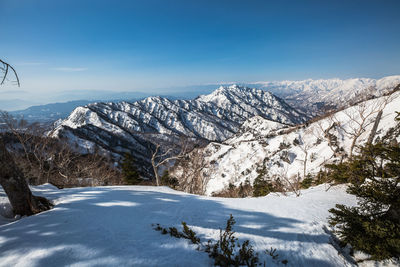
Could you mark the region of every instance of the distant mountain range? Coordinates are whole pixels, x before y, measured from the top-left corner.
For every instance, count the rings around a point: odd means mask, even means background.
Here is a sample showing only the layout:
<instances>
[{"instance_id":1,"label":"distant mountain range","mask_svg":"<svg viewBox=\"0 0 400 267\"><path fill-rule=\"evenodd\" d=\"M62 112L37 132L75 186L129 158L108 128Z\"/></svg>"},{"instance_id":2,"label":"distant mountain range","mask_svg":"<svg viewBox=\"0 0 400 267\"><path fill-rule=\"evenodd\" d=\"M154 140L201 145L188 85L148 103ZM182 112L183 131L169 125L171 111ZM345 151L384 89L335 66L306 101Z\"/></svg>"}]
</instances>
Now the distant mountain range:
<instances>
[{"instance_id":1,"label":"distant mountain range","mask_svg":"<svg viewBox=\"0 0 400 267\"><path fill-rule=\"evenodd\" d=\"M13 99L0 99L0 110L13 111L17 110L21 110L31 106L37 104L37 102L27 101L29 100ZM1 90L0 92L0 97L1 95Z\"/></svg>"},{"instance_id":2,"label":"distant mountain range","mask_svg":"<svg viewBox=\"0 0 400 267\"><path fill-rule=\"evenodd\" d=\"M260 89L271 92L275 95L283 99L292 106L311 116L320 115L328 109L333 109L339 106L346 105L359 99L362 94L376 97L381 95L389 89L393 88L400 83L400 75L385 77L381 79L357 78L343 80L339 79L331 79L292 81L259 82L251 83L239 83L240 86ZM135 92L118 92L100 91L83 90L79 91L69 91L53 96L54 99L87 99L85 100L76 100L63 103L57 103L33 106L24 110L12 111L12 115L23 116L26 120L35 121L47 122L65 118L78 106L82 106L90 103L103 101L110 102L126 101L130 102L151 96L150 94ZM196 97L200 94L208 94L221 85L215 84L191 86L184 87L164 89L165 92L171 92L162 94L164 98L173 99L192 99ZM12 100L0 100L0 109L9 110L14 110L26 106L29 102L16 99ZM232 85L231 83L221 84L226 87Z\"/></svg>"},{"instance_id":3,"label":"distant mountain range","mask_svg":"<svg viewBox=\"0 0 400 267\"><path fill-rule=\"evenodd\" d=\"M79 100L75 101L71 101L62 103L55 103L43 105L33 106L23 110L8 112L12 115L17 118L22 118L28 121L33 122L53 122L59 119L67 117L71 112L73 110L77 107L86 105L92 102L87 100Z\"/></svg>"},{"instance_id":4,"label":"distant mountain range","mask_svg":"<svg viewBox=\"0 0 400 267\"><path fill-rule=\"evenodd\" d=\"M288 125L293 125L305 122L308 118L306 115L292 108L283 100L269 92L258 89L251 89L234 85L229 87L221 87L208 95L204 95L192 100L172 100L161 97L149 97L136 102L94 103L81 107L76 108L67 119L58 122L53 136L68 138L69 142L74 142L83 150L92 150L96 147L118 154L129 152L141 160L146 161L150 159L150 149L151 145L157 144L171 136L184 136L197 139L220 142L230 137L237 132L242 123L253 116L258 116Z\"/></svg>"},{"instance_id":5,"label":"distant mountain range","mask_svg":"<svg viewBox=\"0 0 400 267\"><path fill-rule=\"evenodd\" d=\"M363 99L371 98L371 96L378 97L400 84L400 75L390 76L379 79L361 78L355 78L342 80L340 79L330 79L293 81L262 82L246 84L245 85L250 87L254 87L269 91L286 100L291 105L311 115L320 115L326 110L349 105Z\"/></svg>"},{"instance_id":6,"label":"distant mountain range","mask_svg":"<svg viewBox=\"0 0 400 267\"><path fill-rule=\"evenodd\" d=\"M150 173L149 162L151 151L156 144L167 144L184 136L204 142L229 142L242 133L250 133L255 136L268 136L268 134L258 134L257 131L270 131L303 123L329 109L333 109L383 95L400 84L400 76L391 76L380 79L317 80L270 82L253 83L253 88L238 85L222 86L210 93L189 99L172 96L166 97L154 96L128 101L93 102L89 100L73 101L32 107L26 110L14 112L12 114L26 119L47 122L58 120L51 135L55 137L64 138L83 152L88 152L99 149L118 158L126 152L132 153L140 164Z\"/></svg>"},{"instance_id":7,"label":"distant mountain range","mask_svg":"<svg viewBox=\"0 0 400 267\"><path fill-rule=\"evenodd\" d=\"M77 106L84 106L91 103L100 102L118 102L122 101L133 102L150 96L150 94L131 92L115 92L93 91L85 91L79 92L73 91L69 92L65 92L60 96L59 94L56 98L69 99L78 99L82 96L82 100L75 100L64 102L60 102L38 105L30 106L32 102L17 99L9 100L0 100L0 110L9 110L10 114L18 118L23 118L30 122L35 122L48 123L53 122L59 119L65 119ZM192 99L198 96L198 90L191 91L173 92L162 96L169 99ZM200 91L212 91L202 86ZM29 106L28 109L24 107Z\"/></svg>"}]
</instances>

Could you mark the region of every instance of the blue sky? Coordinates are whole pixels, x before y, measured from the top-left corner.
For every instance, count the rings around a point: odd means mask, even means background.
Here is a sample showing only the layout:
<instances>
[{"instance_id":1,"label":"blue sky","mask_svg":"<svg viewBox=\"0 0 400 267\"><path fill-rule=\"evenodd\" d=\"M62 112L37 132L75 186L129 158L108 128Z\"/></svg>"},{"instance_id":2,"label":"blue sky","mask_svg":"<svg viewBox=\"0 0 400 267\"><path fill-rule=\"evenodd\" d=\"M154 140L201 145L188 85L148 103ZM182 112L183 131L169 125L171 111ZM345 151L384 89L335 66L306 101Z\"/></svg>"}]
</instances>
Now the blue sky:
<instances>
[{"instance_id":1,"label":"blue sky","mask_svg":"<svg viewBox=\"0 0 400 267\"><path fill-rule=\"evenodd\" d=\"M400 1L380 0L373 1L361 0L290 1L286 0L266 1L207 0L197 1L184 0L108 1L71 0L67 1L42 0L0 0L0 57L15 66L21 78L21 87L17 92L29 92L37 98L56 92L68 90L100 90L156 92L164 88L176 88L191 85L224 82L246 82L276 80L295 80L311 78L340 78L363 77L379 78L384 76L400 74ZM0 89L10 91L7 86Z\"/></svg>"}]
</instances>

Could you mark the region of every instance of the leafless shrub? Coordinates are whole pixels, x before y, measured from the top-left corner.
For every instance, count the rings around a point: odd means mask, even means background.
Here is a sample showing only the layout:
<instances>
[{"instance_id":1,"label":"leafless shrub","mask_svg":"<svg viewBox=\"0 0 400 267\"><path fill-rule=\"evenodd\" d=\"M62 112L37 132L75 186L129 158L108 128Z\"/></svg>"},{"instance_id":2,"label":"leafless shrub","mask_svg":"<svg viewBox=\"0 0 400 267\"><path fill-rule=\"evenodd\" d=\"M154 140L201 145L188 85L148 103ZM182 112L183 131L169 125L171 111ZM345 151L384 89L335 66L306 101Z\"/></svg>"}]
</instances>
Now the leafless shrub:
<instances>
[{"instance_id":1,"label":"leafless shrub","mask_svg":"<svg viewBox=\"0 0 400 267\"><path fill-rule=\"evenodd\" d=\"M374 101L365 101L360 103L352 108L347 109L342 112L347 118L348 122L344 125L334 116L333 118L336 124L352 141L349 150L349 157L352 157L354 150L361 135L365 132L367 127L375 122L374 118L393 100L393 95L385 95Z\"/></svg>"},{"instance_id":2,"label":"leafless shrub","mask_svg":"<svg viewBox=\"0 0 400 267\"><path fill-rule=\"evenodd\" d=\"M183 158L187 155L194 144L191 143L189 138L184 138L186 137L181 136L178 144L172 141L168 143L164 143L163 146L160 144L156 144L154 149L151 154L151 163L156 181L157 186L161 185L160 168L168 164L169 162L179 160Z\"/></svg>"},{"instance_id":3,"label":"leafless shrub","mask_svg":"<svg viewBox=\"0 0 400 267\"><path fill-rule=\"evenodd\" d=\"M218 192L213 193L212 196L215 197L234 198L242 198L249 197L253 196L253 188L248 180L247 179L244 183L240 183L239 186L234 186L236 185L231 184L225 189Z\"/></svg>"},{"instance_id":4,"label":"leafless shrub","mask_svg":"<svg viewBox=\"0 0 400 267\"><path fill-rule=\"evenodd\" d=\"M36 184L51 183L59 187L88 186L115 184L120 184L122 181L119 170L114 166L112 160L99 153L91 153L83 154L73 150L73 146L64 140L46 136L47 129L36 123L30 124L23 120L16 120L6 113L0 113L0 121L6 125L6 131L2 133L2 137L5 141L17 166L21 169L24 175L31 184Z\"/></svg>"},{"instance_id":5,"label":"leafless shrub","mask_svg":"<svg viewBox=\"0 0 400 267\"><path fill-rule=\"evenodd\" d=\"M209 169L210 164L206 159L202 149L195 149L185 157L181 158L178 163L176 167L180 169L179 174L181 174L177 177L179 184L178 189L190 193L203 195L206 191L206 187L211 177L203 170Z\"/></svg>"}]
</instances>

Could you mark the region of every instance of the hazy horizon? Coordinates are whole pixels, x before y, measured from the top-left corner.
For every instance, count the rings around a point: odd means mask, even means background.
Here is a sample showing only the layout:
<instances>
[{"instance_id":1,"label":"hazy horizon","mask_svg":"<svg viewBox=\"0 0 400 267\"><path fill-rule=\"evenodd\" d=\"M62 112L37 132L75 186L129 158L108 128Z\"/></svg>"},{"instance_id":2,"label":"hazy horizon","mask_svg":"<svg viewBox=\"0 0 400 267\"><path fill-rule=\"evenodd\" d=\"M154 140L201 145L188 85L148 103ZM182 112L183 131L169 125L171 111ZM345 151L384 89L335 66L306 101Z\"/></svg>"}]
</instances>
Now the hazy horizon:
<instances>
[{"instance_id":1,"label":"hazy horizon","mask_svg":"<svg viewBox=\"0 0 400 267\"><path fill-rule=\"evenodd\" d=\"M208 94L222 86L226 86L234 84L255 88L269 89L264 84L287 81L292 82L302 82L310 80L334 80L338 79L342 80L361 79L373 79L368 77L355 77L347 79L342 79L335 77L337 78L321 79L289 80L273 81L238 82L225 82L210 84L190 85L186 86L163 88L159 88L152 91L122 91L100 90L67 90L58 92L44 96L38 93L21 90L18 87L5 91L0 90L2 97L0 100L0 110L13 111L25 109L29 107L34 106L57 103L64 103L74 101L88 100L89 101L115 101L124 100L128 101L132 100L136 100L150 96L158 96L171 97L185 99L191 99L203 94ZM35 101L35 95L41 98ZM391 76L386 76L378 78L390 77ZM400 75L390 75L393 76L400 76Z\"/></svg>"}]
</instances>

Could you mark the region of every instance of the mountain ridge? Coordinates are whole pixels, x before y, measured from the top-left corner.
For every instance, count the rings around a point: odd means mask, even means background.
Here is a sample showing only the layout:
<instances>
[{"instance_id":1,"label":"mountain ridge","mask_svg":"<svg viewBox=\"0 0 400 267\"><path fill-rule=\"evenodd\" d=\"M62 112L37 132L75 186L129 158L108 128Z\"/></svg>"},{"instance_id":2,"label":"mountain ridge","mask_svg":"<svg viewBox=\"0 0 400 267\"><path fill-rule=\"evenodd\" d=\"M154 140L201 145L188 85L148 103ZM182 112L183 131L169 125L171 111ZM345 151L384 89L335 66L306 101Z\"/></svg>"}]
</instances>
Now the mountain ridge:
<instances>
[{"instance_id":1,"label":"mountain ridge","mask_svg":"<svg viewBox=\"0 0 400 267\"><path fill-rule=\"evenodd\" d=\"M144 162L149 161L152 146L164 142L173 137L183 136L200 140L221 142L235 134L243 122L252 117L258 116L287 125L293 125L305 122L309 117L289 106L285 101L269 92L258 89L243 88L235 85L233 86L220 88L210 95L204 95L192 100L172 100L161 97L149 97L132 103L128 102L91 103L85 106L76 108L67 119L58 121L51 135L55 137L66 137L70 142L78 144L82 151L91 151L97 147L121 155L126 152L130 152ZM219 98L222 94L224 99Z\"/></svg>"},{"instance_id":2,"label":"mountain ridge","mask_svg":"<svg viewBox=\"0 0 400 267\"><path fill-rule=\"evenodd\" d=\"M258 170L265 167L270 177L278 177L282 180L289 179L303 178L310 174L316 174L325 164L339 162L353 153L357 153L357 149L370 139L373 126L380 110L382 111L382 115L377 125L376 134L371 140L381 140L390 141L392 137L400 141L400 131L394 119L400 106L400 91L377 98L364 101L309 123L297 126L289 126L270 121L264 118L256 116L247 120L235 135L221 143L212 142L203 148L199 148L192 152L198 162L201 162L202 166L196 166L194 161L179 163L170 170L170 175L176 177L181 181L200 179L204 185L203 192L191 192L210 195L221 190L228 188L230 184L238 186L247 182L253 183L259 174ZM201 171L195 173L195 177L188 177L187 167L197 168ZM361 126L363 130L359 132Z\"/></svg>"}]
</instances>

